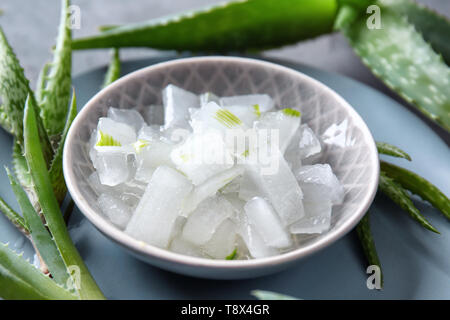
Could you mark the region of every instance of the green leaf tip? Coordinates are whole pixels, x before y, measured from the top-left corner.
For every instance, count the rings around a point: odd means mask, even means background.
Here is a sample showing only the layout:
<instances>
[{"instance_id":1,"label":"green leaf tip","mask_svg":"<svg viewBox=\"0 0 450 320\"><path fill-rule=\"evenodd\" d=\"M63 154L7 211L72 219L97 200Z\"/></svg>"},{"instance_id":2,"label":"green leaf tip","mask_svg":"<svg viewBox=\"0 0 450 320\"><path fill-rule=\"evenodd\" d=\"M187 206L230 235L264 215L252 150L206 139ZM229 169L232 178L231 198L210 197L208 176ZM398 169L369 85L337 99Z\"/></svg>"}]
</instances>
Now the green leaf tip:
<instances>
[{"instance_id":1,"label":"green leaf tip","mask_svg":"<svg viewBox=\"0 0 450 320\"><path fill-rule=\"evenodd\" d=\"M300 299L287 295L265 290L254 290L250 292L253 296L260 300L300 300Z\"/></svg>"},{"instance_id":2,"label":"green leaf tip","mask_svg":"<svg viewBox=\"0 0 450 320\"><path fill-rule=\"evenodd\" d=\"M293 117L300 117L301 115L300 111L290 108L284 108L286 109L282 109L282 111L285 115Z\"/></svg>"},{"instance_id":3,"label":"green leaf tip","mask_svg":"<svg viewBox=\"0 0 450 320\"><path fill-rule=\"evenodd\" d=\"M401 149L393 145L387 143L381 142L376 142L378 153L395 157L402 158L406 159L406 160L410 161L412 160L409 154L404 151Z\"/></svg>"},{"instance_id":4,"label":"green leaf tip","mask_svg":"<svg viewBox=\"0 0 450 320\"><path fill-rule=\"evenodd\" d=\"M224 125L229 128L232 128L238 125L242 125L242 122L238 117L228 110L221 109L216 112L214 118Z\"/></svg>"},{"instance_id":5,"label":"green leaf tip","mask_svg":"<svg viewBox=\"0 0 450 320\"><path fill-rule=\"evenodd\" d=\"M113 138L111 135L104 133L100 130L99 129L98 135L98 139L96 145L97 146L121 146L121 143Z\"/></svg>"},{"instance_id":6,"label":"green leaf tip","mask_svg":"<svg viewBox=\"0 0 450 320\"><path fill-rule=\"evenodd\" d=\"M59 136L62 132L64 128L64 122L60 119L65 119L68 111L68 106L70 102L70 97L72 89L71 78L72 52L71 48L72 36L72 32L69 26L68 19L70 19L70 13L69 9L70 1L66 0L61 0L61 9L58 35L54 52L53 59L50 65L44 65L38 87L39 91L36 93L40 110L40 115L46 130L50 136Z\"/></svg>"},{"instance_id":7,"label":"green leaf tip","mask_svg":"<svg viewBox=\"0 0 450 320\"><path fill-rule=\"evenodd\" d=\"M228 260L234 260L237 256L237 248L235 248L232 253L228 255L225 259Z\"/></svg>"},{"instance_id":8,"label":"green leaf tip","mask_svg":"<svg viewBox=\"0 0 450 320\"><path fill-rule=\"evenodd\" d=\"M415 220L421 225L425 228L435 233L441 234L434 226L433 227L414 205L408 194L405 189L391 178L386 175L382 170L380 173L379 185L379 189L395 203L406 212Z\"/></svg>"},{"instance_id":9,"label":"green leaf tip","mask_svg":"<svg viewBox=\"0 0 450 320\"><path fill-rule=\"evenodd\" d=\"M432 204L436 209L440 210L447 219L450 219L450 200L442 191L430 182L422 177L413 172L406 169L384 161L380 161L380 169L387 175L394 180L404 188L419 196L424 200Z\"/></svg>"},{"instance_id":10,"label":"green leaf tip","mask_svg":"<svg viewBox=\"0 0 450 320\"><path fill-rule=\"evenodd\" d=\"M111 61L107 70L103 84L103 88L107 86L112 83L120 77L121 65L120 63L119 50L118 48L113 48L112 50L111 57Z\"/></svg>"}]
</instances>

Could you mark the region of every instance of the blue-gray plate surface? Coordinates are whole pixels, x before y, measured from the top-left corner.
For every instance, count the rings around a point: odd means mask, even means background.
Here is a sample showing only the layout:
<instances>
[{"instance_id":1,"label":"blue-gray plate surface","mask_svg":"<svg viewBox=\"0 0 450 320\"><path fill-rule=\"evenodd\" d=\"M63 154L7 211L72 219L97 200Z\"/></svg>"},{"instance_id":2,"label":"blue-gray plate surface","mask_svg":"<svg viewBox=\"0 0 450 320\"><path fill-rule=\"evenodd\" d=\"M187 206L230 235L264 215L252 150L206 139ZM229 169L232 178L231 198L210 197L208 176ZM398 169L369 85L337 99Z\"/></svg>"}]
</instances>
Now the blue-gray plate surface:
<instances>
[{"instance_id":1,"label":"blue-gray plate surface","mask_svg":"<svg viewBox=\"0 0 450 320\"><path fill-rule=\"evenodd\" d=\"M72 237L91 271L107 297L114 299L248 299L252 289L270 290L305 299L450 299L450 223L436 210L426 203L416 200L417 207L442 234L438 235L424 229L383 196L378 195L371 209L372 229L383 268L385 285L382 291L369 290L366 285L365 263L356 235L352 232L331 246L299 262L296 266L278 274L250 280L219 281L191 278L170 273L150 266L132 257L102 235L75 209L70 225ZM450 195L450 149L424 122L401 105L384 95L360 83L342 76L300 65L283 64L318 79L339 93L351 104L367 123L375 139L395 144L408 152L414 160L410 163L405 160L388 159L394 163L399 164L420 174L439 187L446 195ZM100 88L106 69L97 69L75 78L74 84L80 109ZM33 249L4 217L0 215L0 242L7 242L18 251L24 251L24 256L32 259ZM0 145L3 151L0 155L0 165L11 165L12 140L5 131L0 129ZM123 74L155 63L174 58L169 57L123 63ZM9 203L17 207L5 173L0 171L0 195Z\"/></svg>"}]
</instances>

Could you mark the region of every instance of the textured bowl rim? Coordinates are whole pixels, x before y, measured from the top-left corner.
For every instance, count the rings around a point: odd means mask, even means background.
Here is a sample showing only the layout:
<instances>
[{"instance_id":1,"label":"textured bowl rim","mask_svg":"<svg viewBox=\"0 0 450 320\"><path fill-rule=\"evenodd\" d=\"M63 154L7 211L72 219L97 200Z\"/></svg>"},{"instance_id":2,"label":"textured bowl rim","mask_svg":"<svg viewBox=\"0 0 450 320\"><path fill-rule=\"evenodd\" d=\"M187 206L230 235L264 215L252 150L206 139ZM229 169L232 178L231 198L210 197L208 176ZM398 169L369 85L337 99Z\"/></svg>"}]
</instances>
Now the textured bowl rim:
<instances>
[{"instance_id":1,"label":"textured bowl rim","mask_svg":"<svg viewBox=\"0 0 450 320\"><path fill-rule=\"evenodd\" d=\"M378 184L379 172L379 163L378 154L375 142L368 127L361 117L346 100L333 90L319 81L298 71L274 63L251 58L222 56L207 56L205 57L196 57L182 58L159 63L131 72L95 94L85 105L75 119L68 133L63 153L63 171L68 189L75 203L87 219L99 230L114 241L139 254L162 260L167 262L195 267L205 267L215 269L229 269L238 270L261 268L279 265L295 261L312 254L335 242L349 232L359 221L370 206L375 196ZM368 142L370 156L368 162L373 168L367 187L368 191L351 217L333 230L327 232L324 237L313 243L297 249L271 257L246 260L217 260L193 257L176 253L150 245L135 239L106 221L101 215L91 208L86 200L81 194L75 182L76 178L72 165L73 151L71 147L76 138L75 134L82 120L90 111L91 107L98 103L106 93L115 90L123 84L132 79L157 70L163 70L167 67L179 64L207 62L225 63L229 62L240 63L269 68L298 77L329 93L347 112L357 126L361 129L364 140Z\"/></svg>"}]
</instances>

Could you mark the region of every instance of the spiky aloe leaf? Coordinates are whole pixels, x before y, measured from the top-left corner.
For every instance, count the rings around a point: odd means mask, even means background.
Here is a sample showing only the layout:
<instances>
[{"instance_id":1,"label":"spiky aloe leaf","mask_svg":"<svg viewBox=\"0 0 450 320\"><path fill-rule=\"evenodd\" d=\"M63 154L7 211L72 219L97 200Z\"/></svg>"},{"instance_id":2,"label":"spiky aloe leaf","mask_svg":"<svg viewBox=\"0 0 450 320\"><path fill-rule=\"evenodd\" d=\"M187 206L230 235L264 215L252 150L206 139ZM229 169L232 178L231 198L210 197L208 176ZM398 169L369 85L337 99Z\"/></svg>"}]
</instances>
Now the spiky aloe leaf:
<instances>
[{"instance_id":1,"label":"spiky aloe leaf","mask_svg":"<svg viewBox=\"0 0 450 320\"><path fill-rule=\"evenodd\" d=\"M271 48L294 43L307 38L311 38L332 31L333 24L337 8L336 0L235 0L202 9L181 14L148 21L109 29L96 36L73 40L72 49L81 49L115 47L150 47L159 49L199 51L212 51L255 50Z\"/></svg>"},{"instance_id":2,"label":"spiky aloe leaf","mask_svg":"<svg viewBox=\"0 0 450 320\"><path fill-rule=\"evenodd\" d=\"M406 152L399 148L393 145L387 143L381 142L376 142L378 153L387 155L400 158L403 158L409 161L411 161L411 157Z\"/></svg>"},{"instance_id":3,"label":"spiky aloe leaf","mask_svg":"<svg viewBox=\"0 0 450 320\"><path fill-rule=\"evenodd\" d=\"M18 229L26 235L28 235L30 232L29 228L24 218L21 216L10 207L3 198L0 197L0 210Z\"/></svg>"},{"instance_id":4,"label":"spiky aloe leaf","mask_svg":"<svg viewBox=\"0 0 450 320\"><path fill-rule=\"evenodd\" d=\"M46 78L48 74L51 67L51 65L50 63L46 63L42 68L39 74L38 81L37 79L37 84L35 92L36 100L38 101L42 101L43 97L41 96L45 87L46 83Z\"/></svg>"},{"instance_id":5,"label":"spiky aloe leaf","mask_svg":"<svg viewBox=\"0 0 450 320\"><path fill-rule=\"evenodd\" d=\"M52 276L59 284L64 285L67 283L68 277L67 269L55 244L52 239L51 235L45 227L40 217L34 208L23 189L20 186L17 180L10 172L7 168L6 168L12 189L20 206L24 218L29 228L33 242L47 266Z\"/></svg>"},{"instance_id":6,"label":"spiky aloe leaf","mask_svg":"<svg viewBox=\"0 0 450 320\"><path fill-rule=\"evenodd\" d=\"M381 265L376 248L374 240L372 234L370 224L370 214L368 211L358 224L356 229L359 240L365 256L369 265L375 265L379 267L381 271ZM383 273L381 272L381 286L383 286Z\"/></svg>"},{"instance_id":7,"label":"spiky aloe leaf","mask_svg":"<svg viewBox=\"0 0 450 320\"><path fill-rule=\"evenodd\" d=\"M250 292L255 297L260 300L299 300L299 299L294 297L274 292L270 291L262 290L254 290Z\"/></svg>"},{"instance_id":8,"label":"spiky aloe leaf","mask_svg":"<svg viewBox=\"0 0 450 320\"><path fill-rule=\"evenodd\" d=\"M0 26L0 95L3 105L1 111L2 124L6 122L8 126L5 129L15 136L21 144L23 140L23 110L25 101L27 96L31 91L29 88L29 83L24 74L24 72L7 40L2 28Z\"/></svg>"},{"instance_id":9,"label":"spiky aloe leaf","mask_svg":"<svg viewBox=\"0 0 450 320\"><path fill-rule=\"evenodd\" d=\"M379 186L379 190L382 192L401 208L405 211L415 220L419 223L425 228L436 233L440 232L427 221L427 220L419 211L414 205L406 191L397 183L383 172L380 172Z\"/></svg>"},{"instance_id":10,"label":"spiky aloe leaf","mask_svg":"<svg viewBox=\"0 0 450 320\"><path fill-rule=\"evenodd\" d=\"M54 193L51 181L42 152L38 132L35 109L29 103L29 98L26 104L24 116L24 139L25 155L32 179L34 188L41 208L51 234L65 264L68 268L73 267L77 268L79 272L80 287L75 288L81 299L103 299L104 297L91 275L70 238L57 200Z\"/></svg>"},{"instance_id":11,"label":"spiky aloe leaf","mask_svg":"<svg viewBox=\"0 0 450 320\"><path fill-rule=\"evenodd\" d=\"M381 7L382 29L369 29L366 24L366 16L360 17L353 22L341 25L341 29L358 55L362 58L363 62L388 86L430 118L438 123L446 129L450 130L450 81L450 69L439 56L408 21L406 17L387 7Z\"/></svg>"},{"instance_id":12,"label":"spiky aloe leaf","mask_svg":"<svg viewBox=\"0 0 450 320\"><path fill-rule=\"evenodd\" d=\"M73 300L78 298L60 286L50 278L42 273L37 269L18 255L4 244L0 244L0 296L5 299L35 299L40 300L44 299L53 300Z\"/></svg>"},{"instance_id":13,"label":"spiky aloe leaf","mask_svg":"<svg viewBox=\"0 0 450 320\"><path fill-rule=\"evenodd\" d=\"M120 77L120 71L121 67L119 54L119 50L118 48L112 48L111 61L107 70L103 84L103 88L107 86L116 80Z\"/></svg>"},{"instance_id":14,"label":"spiky aloe leaf","mask_svg":"<svg viewBox=\"0 0 450 320\"><path fill-rule=\"evenodd\" d=\"M11 124L8 119L7 114L5 111L5 108L2 104L0 107L0 125L3 129L12 134L12 129Z\"/></svg>"},{"instance_id":15,"label":"spiky aloe leaf","mask_svg":"<svg viewBox=\"0 0 450 320\"><path fill-rule=\"evenodd\" d=\"M406 16L407 20L419 31L427 42L429 42L432 47L437 53L442 55L447 65L450 65L450 43L448 36L450 33L450 22L448 18L420 4L413 0L379 0L383 5L387 6L394 11Z\"/></svg>"},{"instance_id":16,"label":"spiky aloe leaf","mask_svg":"<svg viewBox=\"0 0 450 320\"><path fill-rule=\"evenodd\" d=\"M61 0L61 14L59 30L54 56L50 70L46 73L42 73L42 79L45 79L45 84L42 85L41 89L37 95L40 99L39 102L40 114L47 132L51 136L60 135L64 127L64 121L60 121L66 118L71 91L71 62L72 58L71 47L71 30L67 22L69 14L69 0ZM44 65L44 69L49 68Z\"/></svg>"},{"instance_id":17,"label":"spiky aloe leaf","mask_svg":"<svg viewBox=\"0 0 450 320\"><path fill-rule=\"evenodd\" d=\"M430 182L413 172L406 169L384 161L380 161L380 169L388 176L393 179L404 188L415 194L419 195L422 199L431 203L435 208L439 210L450 220L450 199L440 190Z\"/></svg>"},{"instance_id":18,"label":"spiky aloe leaf","mask_svg":"<svg viewBox=\"0 0 450 320\"><path fill-rule=\"evenodd\" d=\"M72 94L72 99L69 111L64 129L61 136L60 140L50 167L49 173L55 195L59 203L63 201L65 196L67 192L67 189L63 174L62 163L62 159L64 146L66 137L71 125L77 114L77 110L76 101L75 90Z\"/></svg>"}]
</instances>

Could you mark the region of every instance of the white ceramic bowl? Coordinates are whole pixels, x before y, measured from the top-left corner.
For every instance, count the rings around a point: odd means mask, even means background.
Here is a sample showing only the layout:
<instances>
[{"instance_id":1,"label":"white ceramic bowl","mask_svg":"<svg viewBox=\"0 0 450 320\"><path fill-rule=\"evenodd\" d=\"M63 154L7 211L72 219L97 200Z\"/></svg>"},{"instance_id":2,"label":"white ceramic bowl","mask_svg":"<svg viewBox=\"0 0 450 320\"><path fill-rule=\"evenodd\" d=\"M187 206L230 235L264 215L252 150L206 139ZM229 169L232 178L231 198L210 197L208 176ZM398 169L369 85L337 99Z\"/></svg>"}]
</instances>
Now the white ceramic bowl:
<instances>
[{"instance_id":1,"label":"white ceramic bowl","mask_svg":"<svg viewBox=\"0 0 450 320\"><path fill-rule=\"evenodd\" d=\"M83 213L101 232L140 259L158 267L182 274L206 278L223 279L249 278L269 274L286 268L301 259L333 243L352 229L362 217L372 202L377 188L379 172L378 153L371 133L359 115L343 98L323 84L297 71L272 63L246 58L217 56L179 59L154 65L129 74L102 90L91 99L77 116L69 132L65 145L63 162L64 174L69 191L76 204ZM202 259L178 254L143 243L131 237L111 224L102 214L96 203L96 192L89 186L88 177L94 170L88 155L88 140L100 117L105 116L109 107L137 110L141 112L149 112L149 105L161 104L161 90L169 83L197 93L209 91L221 96L257 93L266 93L273 97L277 105L285 107L300 107L303 123L307 123L324 142L324 153L322 162L330 164L345 188L344 205L334 206L330 231L318 235L300 236L301 243L295 250L268 258L236 261Z\"/></svg>"}]
</instances>

